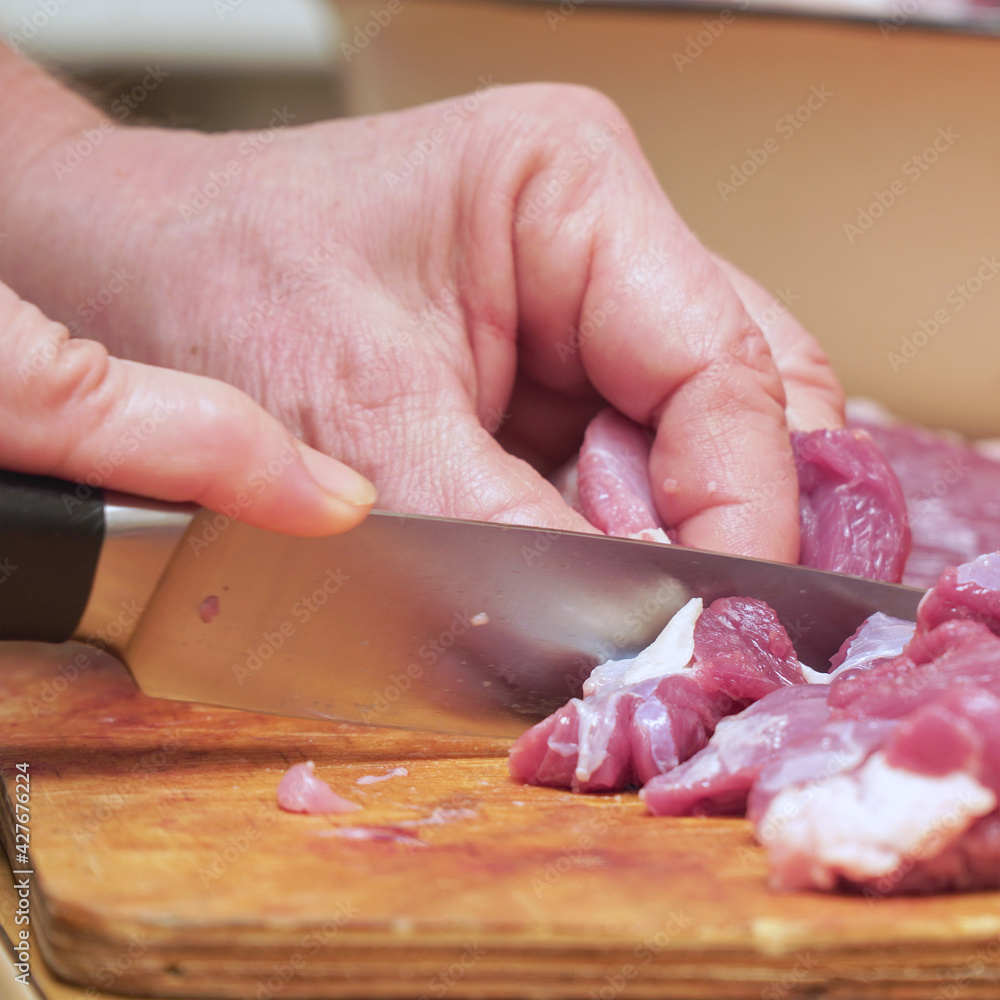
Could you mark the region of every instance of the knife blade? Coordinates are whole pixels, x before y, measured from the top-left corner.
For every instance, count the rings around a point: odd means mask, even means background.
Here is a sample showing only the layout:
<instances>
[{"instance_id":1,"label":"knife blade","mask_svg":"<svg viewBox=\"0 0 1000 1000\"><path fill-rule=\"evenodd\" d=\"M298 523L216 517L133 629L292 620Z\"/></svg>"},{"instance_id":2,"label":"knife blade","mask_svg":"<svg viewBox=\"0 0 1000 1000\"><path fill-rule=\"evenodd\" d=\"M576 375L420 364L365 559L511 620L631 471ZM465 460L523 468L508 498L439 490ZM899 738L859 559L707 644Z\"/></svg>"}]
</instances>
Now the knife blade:
<instances>
[{"instance_id":1,"label":"knife blade","mask_svg":"<svg viewBox=\"0 0 1000 1000\"><path fill-rule=\"evenodd\" d=\"M922 590L795 566L668 545L556 530L376 511L350 532L323 538L299 538L268 532L204 509L155 503L115 493L100 500L103 522L95 560L67 544L49 511L39 522L26 499L11 503L11 474L3 473L2 561L33 563L32 547L44 538L42 573L52 579L72 577L89 558L97 565L71 635L111 649L124 660L139 687L148 695L283 715L446 732L513 737L575 695L596 663L631 656L648 644L691 597L757 596L774 607L804 662L819 669L868 615L877 610L913 621ZM70 636L17 627L6 585L1 637L62 640ZM26 478L37 509L40 496L68 498L80 494L76 484ZM30 599L13 604L37 614Z\"/></svg>"}]
</instances>

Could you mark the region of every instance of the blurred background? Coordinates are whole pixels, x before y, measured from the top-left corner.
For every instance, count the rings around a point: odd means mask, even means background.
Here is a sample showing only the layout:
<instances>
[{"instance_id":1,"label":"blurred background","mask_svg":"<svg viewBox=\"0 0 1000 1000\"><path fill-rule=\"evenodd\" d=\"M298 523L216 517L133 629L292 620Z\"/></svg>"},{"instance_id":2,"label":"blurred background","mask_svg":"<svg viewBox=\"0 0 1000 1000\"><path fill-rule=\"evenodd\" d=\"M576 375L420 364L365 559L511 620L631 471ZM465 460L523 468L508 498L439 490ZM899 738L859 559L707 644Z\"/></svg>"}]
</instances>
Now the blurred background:
<instances>
[{"instance_id":1,"label":"blurred background","mask_svg":"<svg viewBox=\"0 0 1000 1000\"><path fill-rule=\"evenodd\" d=\"M792 0L670 4L649 0L340 0L57 0L2 0L0 29L18 49L44 61L106 109L111 120L216 130L265 127L282 111L297 125L341 114L373 113L461 94L486 84L545 79L590 84L610 94L628 115L669 196L701 240L758 278L820 338L849 392L872 396L905 417L982 436L1000 436L1000 9L997 0Z\"/></svg>"}]
</instances>

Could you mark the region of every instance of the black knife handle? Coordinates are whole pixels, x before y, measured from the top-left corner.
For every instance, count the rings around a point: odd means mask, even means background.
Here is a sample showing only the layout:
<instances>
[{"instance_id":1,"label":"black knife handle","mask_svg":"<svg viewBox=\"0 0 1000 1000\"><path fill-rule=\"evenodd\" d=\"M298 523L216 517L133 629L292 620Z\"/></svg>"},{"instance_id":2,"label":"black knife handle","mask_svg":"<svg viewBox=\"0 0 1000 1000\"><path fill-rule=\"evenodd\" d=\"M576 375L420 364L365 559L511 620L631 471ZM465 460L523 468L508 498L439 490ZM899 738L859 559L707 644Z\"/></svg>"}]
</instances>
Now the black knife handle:
<instances>
[{"instance_id":1,"label":"black knife handle","mask_svg":"<svg viewBox=\"0 0 1000 1000\"><path fill-rule=\"evenodd\" d=\"M88 602L105 533L104 496L99 489L50 477L24 474L0 470L0 638L60 642L71 638Z\"/></svg>"}]
</instances>

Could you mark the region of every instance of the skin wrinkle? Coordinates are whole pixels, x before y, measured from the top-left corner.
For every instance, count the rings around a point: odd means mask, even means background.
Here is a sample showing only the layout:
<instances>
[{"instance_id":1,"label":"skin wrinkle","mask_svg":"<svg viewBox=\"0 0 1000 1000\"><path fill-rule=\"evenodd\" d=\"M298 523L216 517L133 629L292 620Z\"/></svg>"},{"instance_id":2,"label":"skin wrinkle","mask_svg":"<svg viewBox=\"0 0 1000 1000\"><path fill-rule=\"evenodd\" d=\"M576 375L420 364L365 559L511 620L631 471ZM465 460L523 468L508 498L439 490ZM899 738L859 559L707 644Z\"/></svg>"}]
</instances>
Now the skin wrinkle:
<instances>
[{"instance_id":1,"label":"skin wrinkle","mask_svg":"<svg viewBox=\"0 0 1000 1000\"><path fill-rule=\"evenodd\" d=\"M586 240L583 269L577 266L570 271L583 277L574 279L578 294L561 286L560 291L570 302L579 301L568 329L561 333L550 329L544 331L537 344L527 334L537 328L536 322L526 327L519 323L519 348L522 370L537 383L562 393L579 392L593 383L586 369L582 348L574 349L570 339L573 333L580 330L587 307L587 295L594 282L595 246L599 229L595 225ZM517 267L517 260L529 252L523 245L532 238L546 246L564 245L561 238L571 231L570 246L575 246L579 241L578 229L579 211L590 206L585 201L578 210L574 210L550 227L547 235L539 239L537 229L549 213L530 223L525 237L520 237L515 227L515 272L517 276L519 301L529 296L522 290L522 268ZM515 207L514 219L519 218L521 201L532 191L532 185L544 187L546 171L540 169L523 187L519 202ZM567 365L560 360L559 347L570 348L572 363ZM554 373L565 374L564 378L554 377ZM553 171L560 169L558 164L552 164ZM600 208L592 210L600 217Z\"/></svg>"},{"instance_id":2,"label":"skin wrinkle","mask_svg":"<svg viewBox=\"0 0 1000 1000\"><path fill-rule=\"evenodd\" d=\"M771 318L761 329L770 348L785 389L786 399L785 409L789 425L793 430L807 430L842 427L844 422L844 395L827 358L816 342L798 323L785 305L781 305L768 293L732 264L715 256L715 261L746 305L751 316Z\"/></svg>"},{"instance_id":3,"label":"skin wrinkle","mask_svg":"<svg viewBox=\"0 0 1000 1000\"><path fill-rule=\"evenodd\" d=\"M515 287L514 241L503 238L504 219L512 219L516 202L511 193L512 154L504 149L499 157L488 161L497 164L492 171L481 172L469 161L470 151L480 133L471 129L461 151L462 174L477 177L477 183L470 187L468 196L458 201L455 224L456 239L452 259L469 336L469 343L475 375L475 407L480 422L494 432L497 421L502 419L508 408L515 381L516 369L517 309L503 293L504 287ZM478 204L482 198L489 198L500 208L494 215L478 211ZM492 248L496 248L495 257L503 263L489 271L478 263L489 256ZM457 250L466 234L472 242L472 253L459 254Z\"/></svg>"}]
</instances>

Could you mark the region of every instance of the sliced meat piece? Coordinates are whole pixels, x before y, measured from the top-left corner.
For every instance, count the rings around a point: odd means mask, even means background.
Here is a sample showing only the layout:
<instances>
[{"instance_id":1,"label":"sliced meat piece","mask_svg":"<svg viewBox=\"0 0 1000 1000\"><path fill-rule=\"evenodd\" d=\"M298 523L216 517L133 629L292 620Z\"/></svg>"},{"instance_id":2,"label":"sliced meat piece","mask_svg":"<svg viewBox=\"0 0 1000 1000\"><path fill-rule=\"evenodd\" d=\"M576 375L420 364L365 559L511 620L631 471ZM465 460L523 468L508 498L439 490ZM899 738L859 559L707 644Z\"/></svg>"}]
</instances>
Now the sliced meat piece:
<instances>
[{"instance_id":1,"label":"sliced meat piece","mask_svg":"<svg viewBox=\"0 0 1000 1000\"><path fill-rule=\"evenodd\" d=\"M599 412L588 425L579 457L576 486L583 515L593 525L608 534L625 537L664 527L657 513L649 482L648 465L652 433L611 408Z\"/></svg>"},{"instance_id":2,"label":"sliced meat piece","mask_svg":"<svg viewBox=\"0 0 1000 1000\"><path fill-rule=\"evenodd\" d=\"M872 439L865 431L842 429L792 433L791 438L799 482L801 547L799 564L892 582L900 581L911 544L905 502L898 480Z\"/></svg>"},{"instance_id":3,"label":"sliced meat piece","mask_svg":"<svg viewBox=\"0 0 1000 1000\"><path fill-rule=\"evenodd\" d=\"M738 714L721 720L716 727L708 745L684 763L649 780L639 795L653 815L701 815L742 814L750 788L762 768L777 756L790 741L812 732L829 717L825 688L812 685L796 685L776 689Z\"/></svg>"},{"instance_id":4,"label":"sliced meat piece","mask_svg":"<svg viewBox=\"0 0 1000 1000\"><path fill-rule=\"evenodd\" d=\"M780 686L802 683L804 679L801 665L797 658L791 641L773 609L763 601L744 597L717 599L698 620L694 630L694 668L700 685L706 692L723 694L736 701L753 701Z\"/></svg>"},{"instance_id":5,"label":"sliced meat piece","mask_svg":"<svg viewBox=\"0 0 1000 1000\"><path fill-rule=\"evenodd\" d=\"M867 618L852 636L847 639L832 659L830 672L816 679L827 683L833 678L842 675L853 669L868 669L876 663L899 656L912 638L915 630L915 623L877 612Z\"/></svg>"},{"instance_id":6,"label":"sliced meat piece","mask_svg":"<svg viewBox=\"0 0 1000 1000\"><path fill-rule=\"evenodd\" d=\"M326 782L316 777L314 773L315 763L310 760L292 766L280 780L277 790L277 801L280 808L290 812L322 815L352 812L362 808L357 804L349 801L336 794Z\"/></svg>"},{"instance_id":7,"label":"sliced meat piece","mask_svg":"<svg viewBox=\"0 0 1000 1000\"><path fill-rule=\"evenodd\" d=\"M851 400L848 404L849 426L868 430L897 476L905 499L912 536L912 548L904 570L903 583L922 588L931 587L948 566L954 566L1000 548L1000 456L973 447L956 435L938 433L900 422L883 409L865 400Z\"/></svg>"},{"instance_id":8,"label":"sliced meat piece","mask_svg":"<svg viewBox=\"0 0 1000 1000\"><path fill-rule=\"evenodd\" d=\"M803 674L789 638L771 608L763 602L748 598L725 598L702 611L700 599L690 602L675 616L652 645L630 661L611 661L596 668L584 688L584 699L575 699L521 736L510 753L510 774L523 781L583 791L616 790L650 779L691 756L706 744L719 720L769 692L790 685L804 686Z\"/></svg>"},{"instance_id":9,"label":"sliced meat piece","mask_svg":"<svg viewBox=\"0 0 1000 1000\"><path fill-rule=\"evenodd\" d=\"M990 552L957 567L948 567L935 584L924 596L918 608L917 625L918 635L927 632L944 622L959 619L967 619L987 625L995 634L1000 635L1000 552Z\"/></svg>"},{"instance_id":10,"label":"sliced meat piece","mask_svg":"<svg viewBox=\"0 0 1000 1000\"><path fill-rule=\"evenodd\" d=\"M1000 695L977 686L984 676L1000 677L1000 661L995 643L946 652L930 664L914 665L907 686L915 695L892 702L895 713L853 719L837 710L807 738L790 747L762 770L749 796L748 813L768 851L776 887L830 889L844 885L879 893L938 891L953 888L986 888L1000 886L1000 849L991 825L980 827L977 821L995 811L1000 793ZM946 659L951 667L942 684L937 676L924 688L913 683L921 673ZM872 675L893 673L895 660L873 668Z\"/></svg>"},{"instance_id":11,"label":"sliced meat piece","mask_svg":"<svg viewBox=\"0 0 1000 1000\"><path fill-rule=\"evenodd\" d=\"M774 831L770 839L761 838L767 849L772 886L785 889L833 889L845 883L861 888L872 887L879 891L899 891L899 881L893 875L909 867L907 891L936 891L954 886L939 884L932 858L955 843L977 818L987 815L996 808L997 797L962 769L943 776L930 776L890 766L882 753L875 753L855 772L837 775L827 781L786 787L773 798L759 823L759 829ZM922 866L924 857L930 861L927 880L912 874ZM992 885L997 885L999 867L994 860Z\"/></svg>"}]
</instances>

